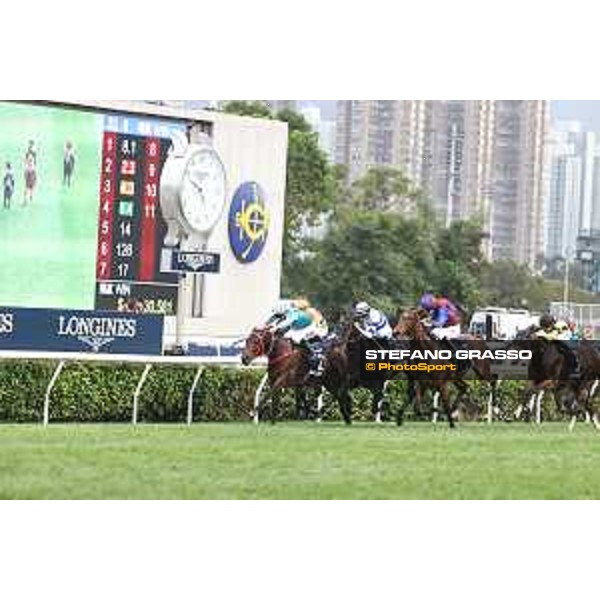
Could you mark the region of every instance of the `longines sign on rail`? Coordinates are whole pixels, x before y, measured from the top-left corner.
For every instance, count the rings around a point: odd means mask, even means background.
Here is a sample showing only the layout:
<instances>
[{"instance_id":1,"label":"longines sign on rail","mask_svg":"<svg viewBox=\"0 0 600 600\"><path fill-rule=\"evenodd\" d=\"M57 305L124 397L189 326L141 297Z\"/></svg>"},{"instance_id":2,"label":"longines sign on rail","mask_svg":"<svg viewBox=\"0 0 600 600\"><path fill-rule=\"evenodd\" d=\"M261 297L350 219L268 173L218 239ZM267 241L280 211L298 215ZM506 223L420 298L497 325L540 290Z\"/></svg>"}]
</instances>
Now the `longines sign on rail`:
<instances>
[{"instance_id":1,"label":"longines sign on rail","mask_svg":"<svg viewBox=\"0 0 600 600\"><path fill-rule=\"evenodd\" d=\"M42 351L61 352L95 352L100 353L158 355L162 354L163 324L163 316L129 314L108 312L6 308L0 308L0 350Z\"/></svg>"}]
</instances>

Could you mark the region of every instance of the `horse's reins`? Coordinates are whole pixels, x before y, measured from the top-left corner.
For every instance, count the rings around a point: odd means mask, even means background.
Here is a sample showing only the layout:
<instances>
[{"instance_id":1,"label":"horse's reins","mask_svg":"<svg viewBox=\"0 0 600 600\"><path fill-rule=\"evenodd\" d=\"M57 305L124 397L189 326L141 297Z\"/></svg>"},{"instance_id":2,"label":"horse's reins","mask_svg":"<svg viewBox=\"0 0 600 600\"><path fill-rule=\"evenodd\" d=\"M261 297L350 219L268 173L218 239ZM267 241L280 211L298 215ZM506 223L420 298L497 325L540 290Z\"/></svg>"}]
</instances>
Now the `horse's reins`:
<instances>
[{"instance_id":1,"label":"horse's reins","mask_svg":"<svg viewBox=\"0 0 600 600\"><path fill-rule=\"evenodd\" d=\"M275 358L271 358L271 355L275 349L275 345L276 339L274 335L271 335L271 342L268 349L265 346L263 338L259 335L255 334L258 341L259 348L260 350L259 354L267 357L269 361L269 366L273 366L286 359L290 357L294 354L294 351L286 353L281 356Z\"/></svg>"}]
</instances>

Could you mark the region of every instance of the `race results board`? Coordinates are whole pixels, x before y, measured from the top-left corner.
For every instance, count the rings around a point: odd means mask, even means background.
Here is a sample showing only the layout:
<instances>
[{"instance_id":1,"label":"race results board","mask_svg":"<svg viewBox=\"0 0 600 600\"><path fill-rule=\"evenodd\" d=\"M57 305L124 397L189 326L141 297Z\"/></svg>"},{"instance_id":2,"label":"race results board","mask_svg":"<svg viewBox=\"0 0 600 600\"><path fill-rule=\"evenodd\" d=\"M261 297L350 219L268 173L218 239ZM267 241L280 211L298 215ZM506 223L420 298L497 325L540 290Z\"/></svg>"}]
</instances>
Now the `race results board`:
<instances>
[{"instance_id":1,"label":"race results board","mask_svg":"<svg viewBox=\"0 0 600 600\"><path fill-rule=\"evenodd\" d=\"M178 290L178 275L171 273L161 273L161 257L167 226L161 214L159 202L160 175L171 145L170 139L153 135L143 135L106 130L103 135L96 273L95 309L137 313L172 315L176 313Z\"/></svg>"}]
</instances>

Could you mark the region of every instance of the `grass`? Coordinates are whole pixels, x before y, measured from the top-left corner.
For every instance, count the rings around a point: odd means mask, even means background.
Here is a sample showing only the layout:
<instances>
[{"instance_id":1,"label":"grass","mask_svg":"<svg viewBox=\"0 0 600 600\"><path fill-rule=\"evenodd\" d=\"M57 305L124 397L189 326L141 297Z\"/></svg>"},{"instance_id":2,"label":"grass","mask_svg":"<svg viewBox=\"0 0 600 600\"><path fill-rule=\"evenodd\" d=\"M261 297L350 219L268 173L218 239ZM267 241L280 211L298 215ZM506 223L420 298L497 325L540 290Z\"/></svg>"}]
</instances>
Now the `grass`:
<instances>
[{"instance_id":1,"label":"grass","mask_svg":"<svg viewBox=\"0 0 600 600\"><path fill-rule=\"evenodd\" d=\"M147 424L135 428L125 425L53 425L45 431L41 426L0 425L0 498L101 499L528 499L600 499L600 436L582 423L570 434L564 424L546 424L540 427L524 424L462 425L455 431L448 431L444 425L410 424L401 430L394 426L318 424L263 425L257 428L250 424L198 424L192 427Z\"/></svg>"},{"instance_id":2,"label":"grass","mask_svg":"<svg viewBox=\"0 0 600 600\"><path fill-rule=\"evenodd\" d=\"M0 286L2 305L57 308L93 308L95 291L95 272L103 118L88 112L1 102L0 107L0 180L4 177L6 161L12 162L16 187L10 210L4 209L0 198ZM23 162L29 139L34 140L38 155L38 182L33 202L23 207L24 183ZM72 188L63 187L63 167L64 147L67 140L74 142L77 160Z\"/></svg>"}]
</instances>

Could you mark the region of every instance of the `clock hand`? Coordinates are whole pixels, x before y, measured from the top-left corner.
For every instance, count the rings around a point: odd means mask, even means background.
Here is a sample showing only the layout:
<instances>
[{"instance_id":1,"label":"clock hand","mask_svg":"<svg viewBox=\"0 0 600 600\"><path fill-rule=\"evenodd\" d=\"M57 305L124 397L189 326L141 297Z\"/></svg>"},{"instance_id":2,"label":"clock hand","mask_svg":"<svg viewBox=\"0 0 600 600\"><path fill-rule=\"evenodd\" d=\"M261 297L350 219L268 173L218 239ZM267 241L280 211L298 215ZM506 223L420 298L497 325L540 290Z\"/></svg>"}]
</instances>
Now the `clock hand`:
<instances>
[{"instance_id":1,"label":"clock hand","mask_svg":"<svg viewBox=\"0 0 600 600\"><path fill-rule=\"evenodd\" d=\"M203 197L204 195L204 191L202 185L194 179L190 178L190 181L195 188L200 192Z\"/></svg>"}]
</instances>

